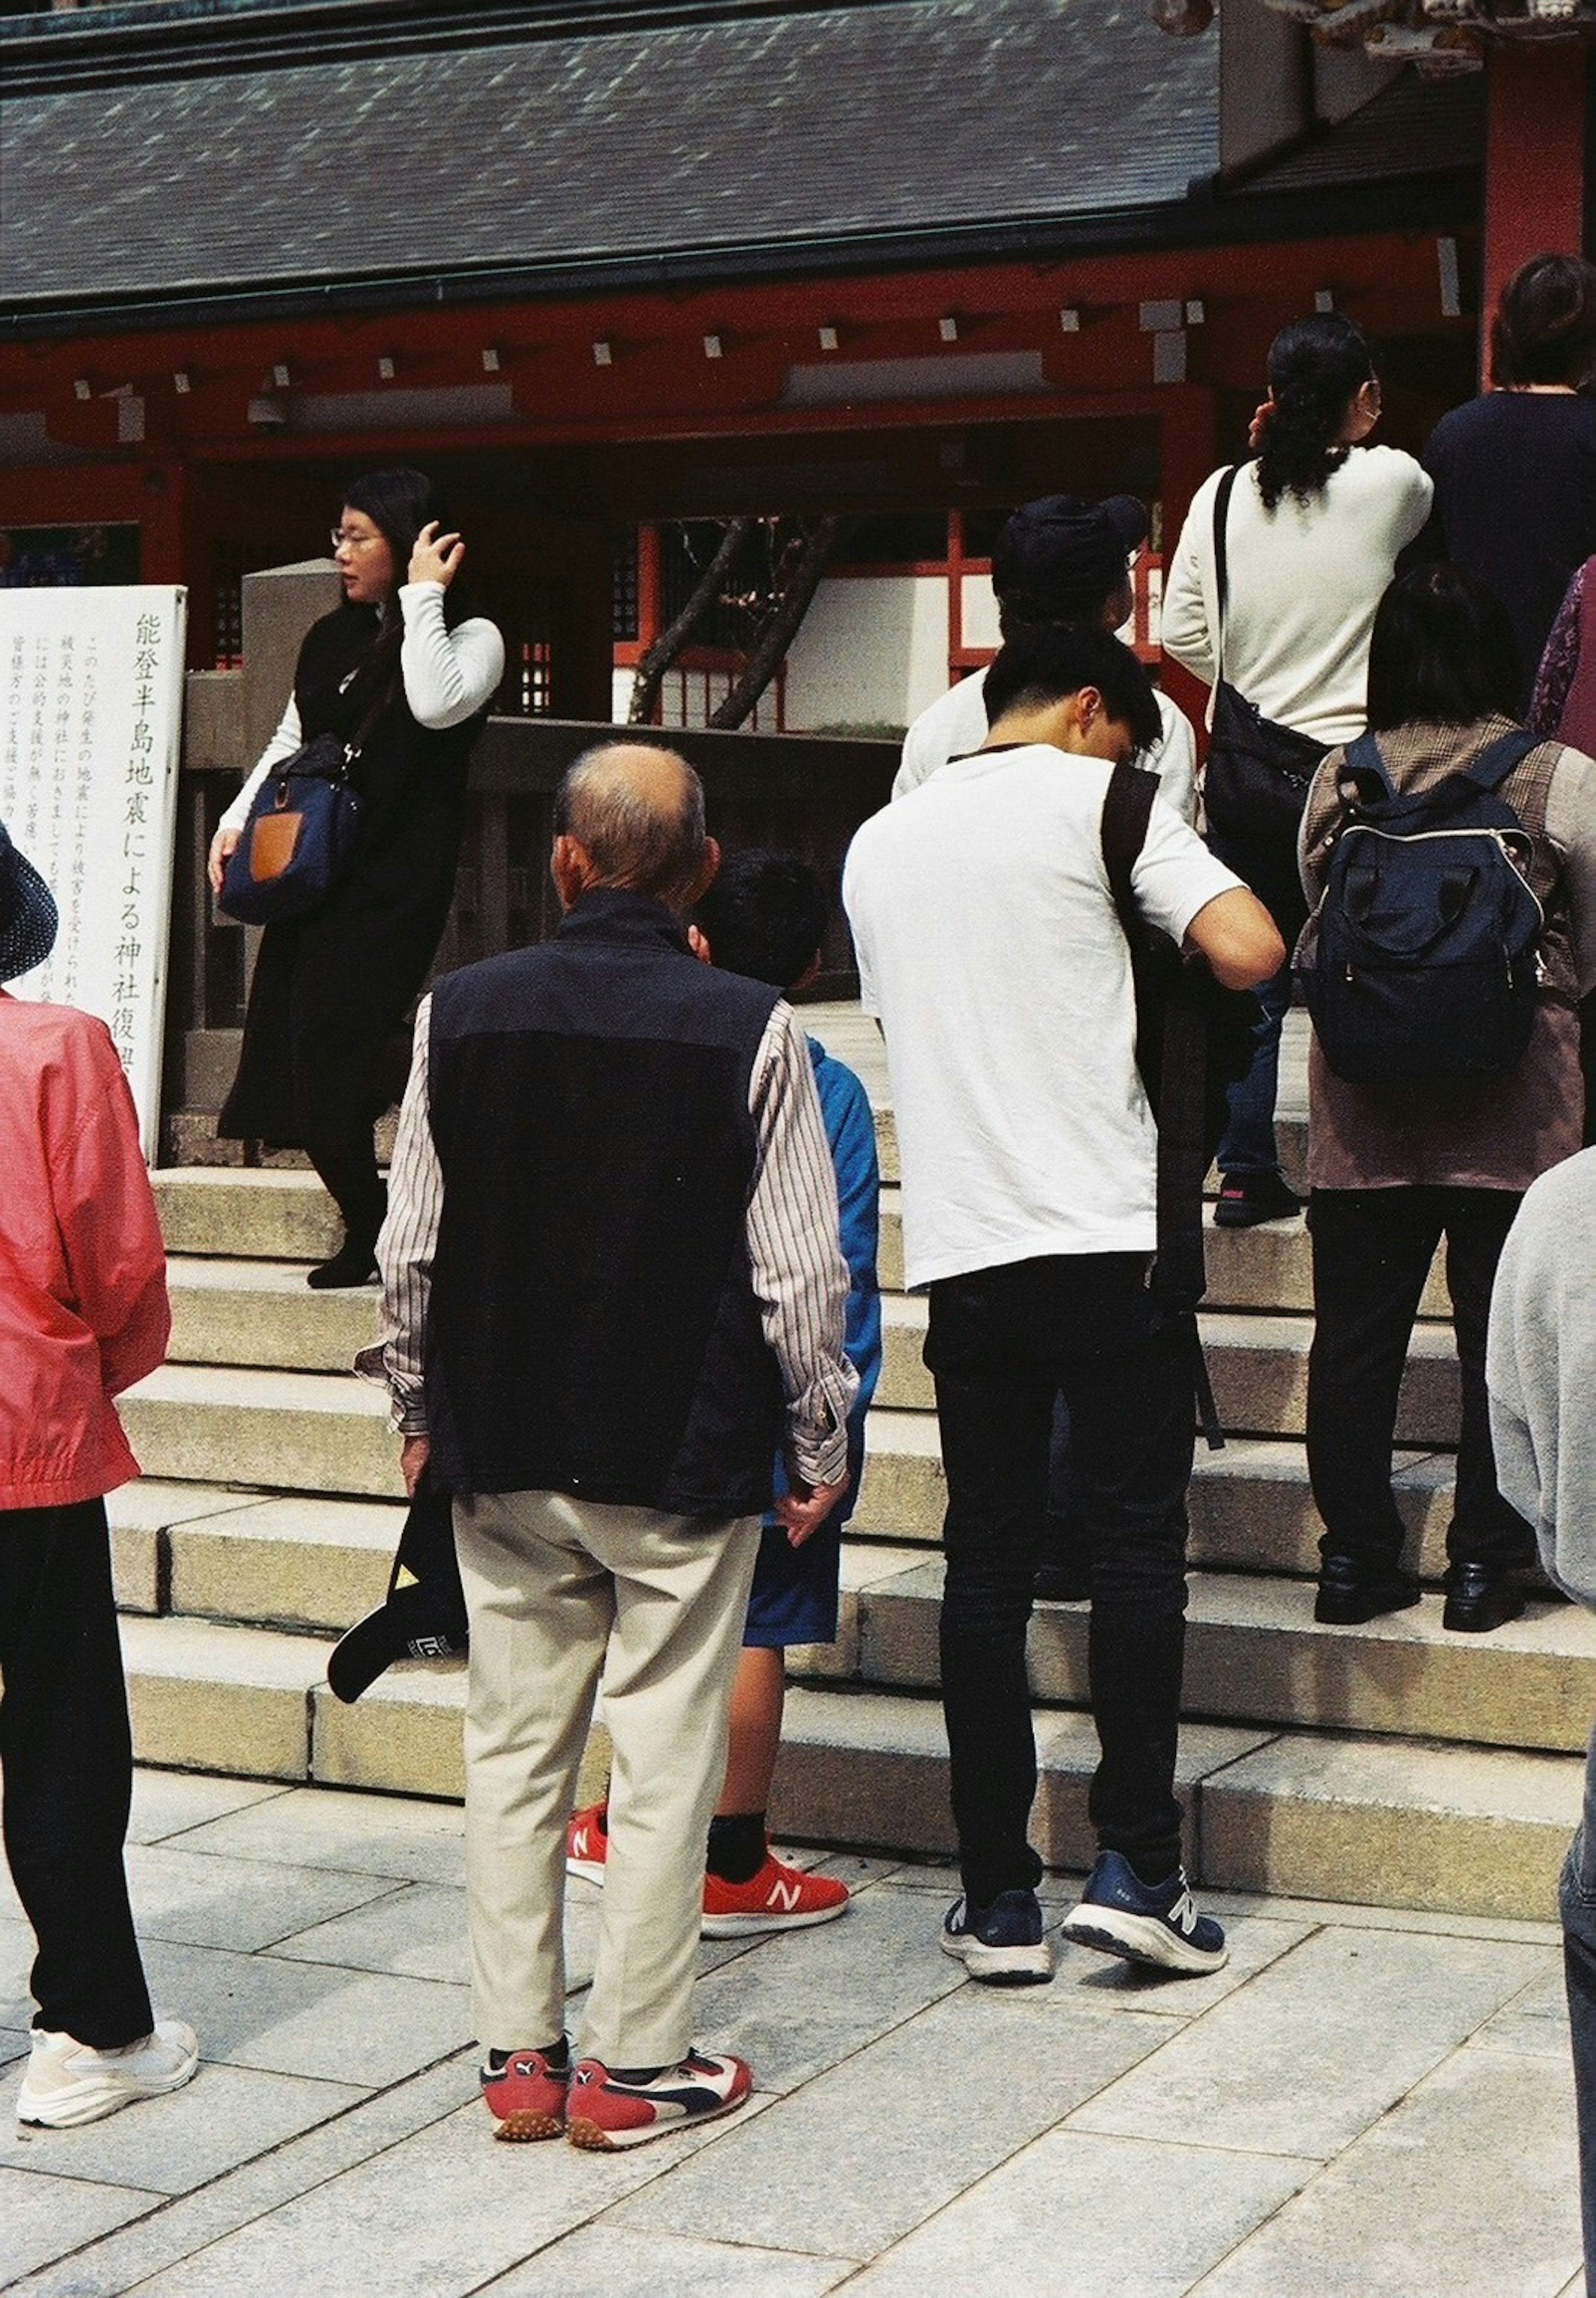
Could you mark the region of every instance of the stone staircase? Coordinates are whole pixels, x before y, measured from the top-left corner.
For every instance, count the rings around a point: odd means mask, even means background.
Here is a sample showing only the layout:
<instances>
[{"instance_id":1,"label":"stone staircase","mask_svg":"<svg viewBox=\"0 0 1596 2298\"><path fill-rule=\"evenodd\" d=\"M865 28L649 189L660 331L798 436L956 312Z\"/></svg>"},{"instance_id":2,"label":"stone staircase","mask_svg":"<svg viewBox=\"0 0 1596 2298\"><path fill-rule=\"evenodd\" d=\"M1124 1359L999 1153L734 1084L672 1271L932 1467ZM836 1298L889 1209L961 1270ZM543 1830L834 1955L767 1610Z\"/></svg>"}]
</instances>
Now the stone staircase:
<instances>
[{"instance_id":1,"label":"stone staircase","mask_svg":"<svg viewBox=\"0 0 1596 2298\"><path fill-rule=\"evenodd\" d=\"M1444 1634L1438 1600L1359 1629L1319 1628L1311 1616L1318 1532L1301 1445L1311 1293L1302 1219L1241 1234L1211 1231L1204 1340L1228 1445L1199 1455L1191 1494L1192 1582L1181 1765L1191 1872L1207 1885L1493 1916L1545 1918L1580 1796L1584 1738L1596 1704L1596 1620L1543 1591L1523 1619L1484 1639ZM460 1793L461 1666L397 1668L351 1710L333 1700L323 1676L330 1638L381 1598L401 1516L396 1450L381 1395L346 1369L376 1323L376 1293L310 1294L302 1267L335 1243L334 1218L311 1175L277 1169L173 1168L156 1176L175 1304L171 1361L122 1401L145 1476L110 1501L137 1750L148 1762L442 1797ZM790 1836L941 1858L952 1851L935 1642L943 1488L930 1383L919 1360L924 1303L902 1294L895 1139L874 1035L839 1007L816 1020L831 1049L857 1063L880 1101L886 1346L856 1518L845 1549L843 1617L838 1645L796 1654L774 1820ZM1051 1864L1080 1869L1092 1856L1085 1794L1096 1752L1085 1699L1086 1608L1040 1607L1030 1646L1042 1770L1033 1834ZM1450 1500L1459 1374L1435 1278L1409 1360L1399 1424L1401 1497L1421 1572L1438 1579ZM596 1731L585 1783L597 1787L606 1752ZM1301 1156L1301 1124L1286 1124L1287 1157Z\"/></svg>"}]
</instances>

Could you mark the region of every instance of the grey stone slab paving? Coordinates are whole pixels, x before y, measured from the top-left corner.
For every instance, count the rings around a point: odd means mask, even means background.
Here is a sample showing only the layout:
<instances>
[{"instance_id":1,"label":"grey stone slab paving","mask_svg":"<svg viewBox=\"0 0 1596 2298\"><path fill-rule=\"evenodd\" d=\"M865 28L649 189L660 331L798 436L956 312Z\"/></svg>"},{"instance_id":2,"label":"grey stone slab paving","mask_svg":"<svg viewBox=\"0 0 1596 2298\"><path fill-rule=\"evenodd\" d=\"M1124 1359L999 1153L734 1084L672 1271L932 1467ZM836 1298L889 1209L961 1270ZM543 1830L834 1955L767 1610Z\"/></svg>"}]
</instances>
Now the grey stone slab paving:
<instances>
[{"instance_id":1,"label":"grey stone slab paving","mask_svg":"<svg viewBox=\"0 0 1596 2298\"><path fill-rule=\"evenodd\" d=\"M761 2090L781 2092L812 2078L965 1981L963 1968L937 1952L922 1895L897 1892L889 1886L864 1892L842 1917L826 1924L764 1939L757 1954L745 1954L701 1981L695 2004L696 2031L705 2047L734 2051L749 2061Z\"/></svg>"},{"instance_id":2,"label":"grey stone slab paving","mask_svg":"<svg viewBox=\"0 0 1596 2298\"><path fill-rule=\"evenodd\" d=\"M1200 2275L1289 2197L1310 2168L1280 2157L1222 2153L1191 2145L1096 2137L1068 2128L1040 2137L889 2252L847 2287L863 2298L914 2298L968 2288L1046 2293L1048 2298L1181 2298ZM1339 2288L1340 2261L1328 2282L1322 2259L1315 2298Z\"/></svg>"},{"instance_id":3,"label":"grey stone slab paving","mask_svg":"<svg viewBox=\"0 0 1596 2298\"><path fill-rule=\"evenodd\" d=\"M400 1889L389 1879L235 1859L166 1844L130 1847L127 1858L135 1921L141 1938L252 1952Z\"/></svg>"},{"instance_id":4,"label":"grey stone slab paving","mask_svg":"<svg viewBox=\"0 0 1596 2298\"><path fill-rule=\"evenodd\" d=\"M548 2298L552 2290L561 2298L615 2298L617 2292L647 2292L650 2298L818 2298L856 2270L852 2261L825 2261L753 2244L699 2241L654 2234L636 2235L608 2220L566 2236L484 2289L480 2298Z\"/></svg>"},{"instance_id":5,"label":"grey stone slab paving","mask_svg":"<svg viewBox=\"0 0 1596 2298\"><path fill-rule=\"evenodd\" d=\"M637 2195L615 2214L625 2225L732 2240L753 2232L777 2247L868 2260L1162 2043L1169 2030L1162 2021L1105 2020L1083 2011L1073 2018L1063 1998L1044 2007L1045 1988L1007 1991L967 1983L729 2136L715 2154ZM864 2176L816 2175L822 2165L852 2162ZM750 2221L749 2197L757 2196L757 2221Z\"/></svg>"},{"instance_id":6,"label":"grey stone slab paving","mask_svg":"<svg viewBox=\"0 0 1596 2298\"><path fill-rule=\"evenodd\" d=\"M195 1831L185 1847L240 1857L393 1877L401 1881L455 1884L464 1881L463 1814L458 1806L308 1786L278 1792Z\"/></svg>"},{"instance_id":7,"label":"grey stone slab paving","mask_svg":"<svg viewBox=\"0 0 1596 2298\"><path fill-rule=\"evenodd\" d=\"M131 1843L153 1843L202 1826L226 1814L277 1800L289 1791L277 1782L239 1780L141 1767L136 1769L128 1840Z\"/></svg>"},{"instance_id":8,"label":"grey stone slab paving","mask_svg":"<svg viewBox=\"0 0 1596 2298\"><path fill-rule=\"evenodd\" d=\"M206 2056L240 2065L375 2087L398 2080L460 2047L472 2036L467 1989L460 1986L290 1962L272 1956L149 1942L145 1957L153 1993L161 2007L177 2010L201 2033Z\"/></svg>"},{"instance_id":9,"label":"grey stone slab paving","mask_svg":"<svg viewBox=\"0 0 1596 2298\"><path fill-rule=\"evenodd\" d=\"M464 2053L277 2146L171 2203L164 2210L104 2239L67 2268L48 2269L18 2285L7 2298L121 2298L157 2272L282 2205L451 2113L475 2087L475 2053ZM138 2117L129 2112L100 2127L120 2136L135 2127ZM327 2273L314 2287L314 2298L327 2298ZM327 2271L343 2273L345 2261L333 2258ZM358 2281L358 2268L349 2263L350 2277Z\"/></svg>"},{"instance_id":10,"label":"grey stone slab paving","mask_svg":"<svg viewBox=\"0 0 1596 2298\"><path fill-rule=\"evenodd\" d=\"M1327 1929L1315 1933L1170 2042L1153 2065L1137 2070L1083 2109L1075 2120L1081 2129L1145 2138L1180 2140L1199 2130L1211 2146L1324 2158L1341 2150L1504 2004L1551 1968L1551 1951L1500 1942Z\"/></svg>"},{"instance_id":11,"label":"grey stone slab paving","mask_svg":"<svg viewBox=\"0 0 1596 2298\"><path fill-rule=\"evenodd\" d=\"M328 2293L328 2260L357 2261L360 2298L462 2298L640 2186L665 2174L686 2153L715 2144L730 2121L657 2142L645 2150L595 2156L558 2141L528 2148L492 2144L481 2104L473 2103L137 2286L138 2298L285 2298L285 2293Z\"/></svg>"},{"instance_id":12,"label":"grey stone slab paving","mask_svg":"<svg viewBox=\"0 0 1596 2298\"><path fill-rule=\"evenodd\" d=\"M1544 2054L1567 2063L1571 2048L1567 2001L1559 1958L1559 1965L1540 1981L1525 1989L1480 2029L1476 2042L1514 2051Z\"/></svg>"},{"instance_id":13,"label":"grey stone slab paving","mask_svg":"<svg viewBox=\"0 0 1596 2298\"><path fill-rule=\"evenodd\" d=\"M390 1887L380 1899L280 1940L271 1950L275 1957L330 1964L369 1971L459 1983L468 1969L464 1890L442 1886L410 1884Z\"/></svg>"},{"instance_id":14,"label":"grey stone slab paving","mask_svg":"<svg viewBox=\"0 0 1596 2298\"><path fill-rule=\"evenodd\" d=\"M1335 2259L1336 2298L1412 2298L1416 2289L1446 2293L1451 2298L1557 2298L1582 2254L1570 2079L1567 2063L1478 2044L1452 2055L1198 2286L1201 2298L1322 2298L1326 2260ZM1496 2134L1493 2145L1479 2145L1482 2128Z\"/></svg>"},{"instance_id":15,"label":"grey stone slab paving","mask_svg":"<svg viewBox=\"0 0 1596 2298\"><path fill-rule=\"evenodd\" d=\"M1231 1891L1203 1886L1198 1895L1203 1910L1226 1920L1233 1914L1276 1916L1287 1920L1357 1929L1416 1932L1428 1936L1498 1939L1534 1946L1559 1946L1562 1934L1554 1921L1538 1922L1505 1917L1357 1905L1274 1894Z\"/></svg>"},{"instance_id":16,"label":"grey stone slab paving","mask_svg":"<svg viewBox=\"0 0 1596 2298\"><path fill-rule=\"evenodd\" d=\"M257 2072L227 2065L203 2064L190 2084L168 2097L148 2100L100 2121L67 2130L41 2130L0 2121L0 2166L172 2195L184 2193L359 2102L365 2094L355 2085ZM5 2110L9 2118L12 2100L8 2084Z\"/></svg>"},{"instance_id":17,"label":"grey stone slab paving","mask_svg":"<svg viewBox=\"0 0 1596 2298\"><path fill-rule=\"evenodd\" d=\"M0 2286L77 2248L162 2201L159 2195L44 2173L31 2175L0 2168Z\"/></svg>"}]
</instances>

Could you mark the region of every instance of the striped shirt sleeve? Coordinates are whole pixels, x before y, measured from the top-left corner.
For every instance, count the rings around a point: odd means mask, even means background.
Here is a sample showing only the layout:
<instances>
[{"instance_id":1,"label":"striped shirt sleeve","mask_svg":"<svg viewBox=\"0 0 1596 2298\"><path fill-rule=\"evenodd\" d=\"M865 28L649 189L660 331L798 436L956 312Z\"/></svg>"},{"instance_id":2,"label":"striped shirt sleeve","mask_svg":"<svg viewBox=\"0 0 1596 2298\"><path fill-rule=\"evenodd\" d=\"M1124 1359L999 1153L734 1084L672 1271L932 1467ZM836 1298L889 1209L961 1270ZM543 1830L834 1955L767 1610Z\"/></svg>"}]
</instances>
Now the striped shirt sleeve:
<instances>
[{"instance_id":1,"label":"striped shirt sleeve","mask_svg":"<svg viewBox=\"0 0 1596 2298\"><path fill-rule=\"evenodd\" d=\"M431 1128L428 1094L429 996L421 1001L416 1020L412 1063L400 1119L390 1178L389 1211L376 1246L383 1286L383 1334L379 1341L357 1354L354 1367L363 1376L387 1386L393 1401L393 1426L406 1437L427 1433L423 1401L424 1337L443 1192L442 1176Z\"/></svg>"},{"instance_id":2,"label":"striped shirt sleeve","mask_svg":"<svg viewBox=\"0 0 1596 2298\"><path fill-rule=\"evenodd\" d=\"M746 1219L753 1286L760 1302L765 1335L778 1361L788 1406L790 1451L798 1475L812 1484L838 1483L847 1470L847 1417L859 1382L842 1345L849 1274L840 1249L836 1181L806 1042L791 1010L780 1000L773 1010L753 1070L748 1097L758 1136L760 1162Z\"/></svg>"}]
</instances>

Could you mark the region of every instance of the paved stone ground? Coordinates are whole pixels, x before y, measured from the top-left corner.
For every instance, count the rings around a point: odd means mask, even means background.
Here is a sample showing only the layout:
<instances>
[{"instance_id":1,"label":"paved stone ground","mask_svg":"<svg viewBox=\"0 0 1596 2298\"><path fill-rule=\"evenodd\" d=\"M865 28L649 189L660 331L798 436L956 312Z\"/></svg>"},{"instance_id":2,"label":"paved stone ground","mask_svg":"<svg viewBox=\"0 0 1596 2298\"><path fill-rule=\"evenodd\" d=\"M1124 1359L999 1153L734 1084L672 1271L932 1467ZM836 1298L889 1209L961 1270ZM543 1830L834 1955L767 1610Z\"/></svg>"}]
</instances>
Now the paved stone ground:
<instances>
[{"instance_id":1,"label":"paved stone ground","mask_svg":"<svg viewBox=\"0 0 1596 2298\"><path fill-rule=\"evenodd\" d=\"M705 1944L699 2036L751 2059L757 2095L727 2121L616 2157L492 2144L476 2090L466 1988L459 1811L418 1801L145 1771L137 1782L130 1868L157 2000L199 2028L205 2063L187 2089L76 2132L0 2131L0 2286L42 2298L462 2298L465 2293L798 2298L844 2288L876 2298L1021 2289L1049 2298L1572 2298L1582 2290L1567 2043L1553 1928L1260 1898L1206 1897L1230 1928L1232 1963L1214 1977L1169 1983L1068 1948L1051 1987L1007 1994L974 1986L934 1946L952 1880L947 1872L846 1856L816 1860L856 1886L855 1905L834 1924L785 1937ZM0 1903L0 2078L12 2087L26 2045L29 1933L9 1897ZM597 1892L574 1883L568 1922L576 1991L591 1968ZM1046 1897L1062 1913L1071 1885L1050 1878Z\"/></svg>"}]
</instances>

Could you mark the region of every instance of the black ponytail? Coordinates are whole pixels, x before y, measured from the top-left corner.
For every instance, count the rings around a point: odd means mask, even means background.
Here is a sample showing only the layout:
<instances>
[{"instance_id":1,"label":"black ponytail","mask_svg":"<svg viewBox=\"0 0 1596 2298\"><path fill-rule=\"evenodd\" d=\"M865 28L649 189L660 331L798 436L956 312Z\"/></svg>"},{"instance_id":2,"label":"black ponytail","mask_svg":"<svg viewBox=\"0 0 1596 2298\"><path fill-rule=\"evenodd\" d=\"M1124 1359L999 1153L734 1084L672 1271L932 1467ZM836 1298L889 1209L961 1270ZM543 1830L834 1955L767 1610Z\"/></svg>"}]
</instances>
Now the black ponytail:
<instances>
[{"instance_id":1,"label":"black ponytail","mask_svg":"<svg viewBox=\"0 0 1596 2298\"><path fill-rule=\"evenodd\" d=\"M1312 504L1347 451L1338 442L1350 403L1362 385L1376 379L1368 340L1353 323L1338 313L1324 313L1294 322L1281 331L1271 344L1267 366L1272 401L1262 428L1257 479L1264 508L1272 512L1286 493L1303 505Z\"/></svg>"}]
</instances>

